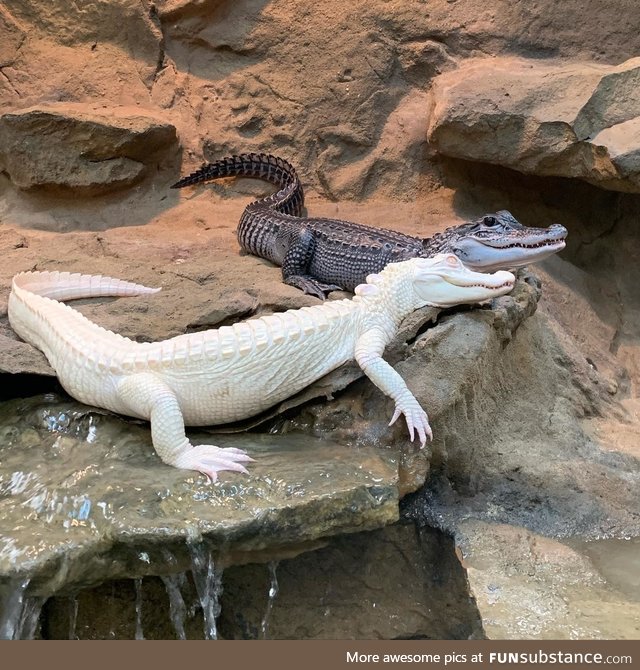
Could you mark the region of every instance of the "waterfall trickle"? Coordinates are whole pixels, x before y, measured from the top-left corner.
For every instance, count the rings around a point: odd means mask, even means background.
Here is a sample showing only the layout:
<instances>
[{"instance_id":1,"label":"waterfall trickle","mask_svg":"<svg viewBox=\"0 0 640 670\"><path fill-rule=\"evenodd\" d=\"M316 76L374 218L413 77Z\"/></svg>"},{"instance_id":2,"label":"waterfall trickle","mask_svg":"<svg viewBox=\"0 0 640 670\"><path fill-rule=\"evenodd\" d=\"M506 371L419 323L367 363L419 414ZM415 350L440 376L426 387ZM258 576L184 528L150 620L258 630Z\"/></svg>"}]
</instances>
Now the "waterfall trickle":
<instances>
[{"instance_id":1,"label":"waterfall trickle","mask_svg":"<svg viewBox=\"0 0 640 670\"><path fill-rule=\"evenodd\" d=\"M142 578L138 578L134 579L136 599L135 603L136 621L135 639L140 640L144 639L142 624Z\"/></svg>"},{"instance_id":2,"label":"waterfall trickle","mask_svg":"<svg viewBox=\"0 0 640 670\"><path fill-rule=\"evenodd\" d=\"M182 594L182 587L186 581L186 573L180 573L178 574L162 576L161 578L165 586L169 598L170 616L172 622L178 639L185 641L186 637L184 626L186 613L186 606Z\"/></svg>"},{"instance_id":3,"label":"waterfall trickle","mask_svg":"<svg viewBox=\"0 0 640 670\"><path fill-rule=\"evenodd\" d=\"M26 578L19 578L9 584L4 593L0 597L0 640L26 640L33 639L36 633L42 608L47 598L36 596L26 598L25 593L30 580Z\"/></svg>"},{"instance_id":4,"label":"waterfall trickle","mask_svg":"<svg viewBox=\"0 0 640 670\"><path fill-rule=\"evenodd\" d=\"M205 639L217 639L217 627L216 620L221 611L220 600L223 591L222 580L222 569L216 570L212 551L200 543L189 544L192 560L192 570L193 578L203 612Z\"/></svg>"},{"instance_id":5,"label":"waterfall trickle","mask_svg":"<svg viewBox=\"0 0 640 670\"><path fill-rule=\"evenodd\" d=\"M76 631L77 624L78 610L78 600L76 596L74 596L69 598L70 609L69 620L69 635L68 639L73 640L78 639Z\"/></svg>"},{"instance_id":6,"label":"waterfall trickle","mask_svg":"<svg viewBox=\"0 0 640 670\"><path fill-rule=\"evenodd\" d=\"M261 624L261 639L268 639L268 634L269 620L273 606L279 592L279 589L276 571L280 561L270 561L268 564L270 579L270 584L267 603L264 615Z\"/></svg>"}]
</instances>

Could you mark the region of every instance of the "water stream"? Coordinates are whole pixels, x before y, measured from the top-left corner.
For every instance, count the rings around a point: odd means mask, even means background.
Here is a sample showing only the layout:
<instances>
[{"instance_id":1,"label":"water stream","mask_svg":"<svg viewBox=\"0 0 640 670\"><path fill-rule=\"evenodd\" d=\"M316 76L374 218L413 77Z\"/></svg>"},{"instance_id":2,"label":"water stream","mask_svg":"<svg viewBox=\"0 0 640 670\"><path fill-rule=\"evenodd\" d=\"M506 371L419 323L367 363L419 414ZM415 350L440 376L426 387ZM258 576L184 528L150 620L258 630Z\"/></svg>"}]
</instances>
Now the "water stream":
<instances>
[{"instance_id":1,"label":"water stream","mask_svg":"<svg viewBox=\"0 0 640 670\"><path fill-rule=\"evenodd\" d=\"M76 629L77 625L78 611L78 601L77 597L72 597L69 599L70 603L69 630L69 638L67 639L73 640L78 639Z\"/></svg>"},{"instance_id":2,"label":"water stream","mask_svg":"<svg viewBox=\"0 0 640 670\"><path fill-rule=\"evenodd\" d=\"M137 578L134 580L135 588L135 593L136 597L135 604L136 621L135 638L137 640L143 640L144 638L142 622L142 578Z\"/></svg>"},{"instance_id":3,"label":"water stream","mask_svg":"<svg viewBox=\"0 0 640 670\"><path fill-rule=\"evenodd\" d=\"M186 640L185 626L186 607L182 593L182 588L186 581L186 573L180 573L178 574L162 576L161 578L165 586L169 600L169 614L176 633L176 637L181 640Z\"/></svg>"},{"instance_id":4,"label":"water stream","mask_svg":"<svg viewBox=\"0 0 640 670\"><path fill-rule=\"evenodd\" d=\"M25 594L30 580L26 578L15 580L5 588L5 592L0 599L0 640L26 640L33 639L37 632L40 615L47 598L41 597L27 597Z\"/></svg>"},{"instance_id":5,"label":"water stream","mask_svg":"<svg viewBox=\"0 0 640 670\"><path fill-rule=\"evenodd\" d=\"M38 628L42 608L47 599L44 597L27 597L24 601L20 620L20 624L17 639L28 640L34 639Z\"/></svg>"},{"instance_id":6,"label":"water stream","mask_svg":"<svg viewBox=\"0 0 640 670\"><path fill-rule=\"evenodd\" d=\"M22 612L25 592L30 579L19 579L10 584L5 588L5 592L0 598L0 640L10 640L17 639L15 634L19 631L20 620Z\"/></svg>"},{"instance_id":7,"label":"water stream","mask_svg":"<svg viewBox=\"0 0 640 670\"><path fill-rule=\"evenodd\" d=\"M205 639L217 639L218 635L216 620L221 611L220 600L223 591L222 580L222 570L216 570L212 551L201 543L190 543L189 548L191 553L193 578L203 613Z\"/></svg>"},{"instance_id":8,"label":"water stream","mask_svg":"<svg viewBox=\"0 0 640 670\"><path fill-rule=\"evenodd\" d=\"M261 639L268 639L269 620L274 604L279 592L279 589L277 577L277 568L280 562L276 561L272 561L268 563L268 567L270 578L270 584L267 603L264 615L261 624Z\"/></svg>"}]
</instances>

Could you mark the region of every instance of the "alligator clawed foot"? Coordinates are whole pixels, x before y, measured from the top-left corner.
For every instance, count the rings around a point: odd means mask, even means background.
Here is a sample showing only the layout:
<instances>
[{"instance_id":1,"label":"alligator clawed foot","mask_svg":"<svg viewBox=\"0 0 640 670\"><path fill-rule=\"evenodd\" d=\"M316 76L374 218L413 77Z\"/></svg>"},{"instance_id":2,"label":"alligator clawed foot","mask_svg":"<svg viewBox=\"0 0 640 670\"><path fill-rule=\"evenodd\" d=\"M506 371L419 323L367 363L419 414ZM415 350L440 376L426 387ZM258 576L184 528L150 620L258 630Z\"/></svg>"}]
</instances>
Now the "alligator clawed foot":
<instances>
[{"instance_id":1,"label":"alligator clawed foot","mask_svg":"<svg viewBox=\"0 0 640 670\"><path fill-rule=\"evenodd\" d=\"M341 286L333 284L327 284L319 281L309 276L293 275L285 278L284 282L301 290L306 294L319 298L320 300L324 300L327 294L333 291L345 290Z\"/></svg>"},{"instance_id":2,"label":"alligator clawed foot","mask_svg":"<svg viewBox=\"0 0 640 670\"><path fill-rule=\"evenodd\" d=\"M241 464L254 461L245 451L234 448L222 448L211 445L197 445L190 448L178 458L175 464L179 468L199 471L207 477L211 483L217 481L217 473L221 471L231 471L249 474L248 470Z\"/></svg>"},{"instance_id":3,"label":"alligator clawed foot","mask_svg":"<svg viewBox=\"0 0 640 670\"><path fill-rule=\"evenodd\" d=\"M333 291L338 291L345 290L341 286L333 284L326 284L317 282L314 286L308 286L307 288L303 289L306 294L315 296L322 300L326 299L327 295Z\"/></svg>"},{"instance_id":4,"label":"alligator clawed foot","mask_svg":"<svg viewBox=\"0 0 640 670\"><path fill-rule=\"evenodd\" d=\"M416 432L420 440L421 449L425 447L427 439L432 440L432 431L428 419L428 415L416 401L413 403L408 403L404 406L396 405L394 413L389 425L393 424L404 413L409 433L412 443Z\"/></svg>"}]
</instances>

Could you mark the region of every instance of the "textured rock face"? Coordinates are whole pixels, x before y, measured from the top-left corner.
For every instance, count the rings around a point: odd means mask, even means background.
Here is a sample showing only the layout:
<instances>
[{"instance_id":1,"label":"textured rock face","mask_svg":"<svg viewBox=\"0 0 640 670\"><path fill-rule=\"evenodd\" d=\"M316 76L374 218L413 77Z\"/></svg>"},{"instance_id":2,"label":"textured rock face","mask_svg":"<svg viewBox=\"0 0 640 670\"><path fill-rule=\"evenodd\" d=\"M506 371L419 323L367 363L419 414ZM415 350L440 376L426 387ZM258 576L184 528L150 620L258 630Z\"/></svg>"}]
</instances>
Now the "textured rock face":
<instances>
[{"instance_id":1,"label":"textured rock face","mask_svg":"<svg viewBox=\"0 0 640 670\"><path fill-rule=\"evenodd\" d=\"M472 521L463 523L459 528L457 542L473 595L483 621L483 633L491 639L637 639L640 632L640 606L637 601L637 584L616 581L614 565L618 557L627 553L629 557L638 551L638 542L628 541L605 541L588 550L595 555L595 560L581 553L571 546L530 532L521 528ZM608 559L598 560L598 552L608 553Z\"/></svg>"},{"instance_id":2,"label":"textured rock face","mask_svg":"<svg viewBox=\"0 0 640 670\"><path fill-rule=\"evenodd\" d=\"M387 354L429 411L436 440L423 452L409 447L402 423L387 427L392 405L351 365L311 388L267 421L274 443L319 437L340 444L327 453L306 445L299 456L269 448L249 481L234 475L211 491L198 478L163 467L150 449L147 427L97 414L98 430L117 424L128 437L111 448L41 427L14 432L10 466L0 481L1 505L11 506L10 487L43 478L23 509L40 534L23 543L52 558L49 571L20 592L23 581L2 584L19 597L92 583L108 574L82 570L100 561L62 559L65 540L87 547L103 532L118 538L110 576L143 578L143 628L170 635L167 591L157 575L190 583L189 612L194 613L194 584L181 573L194 559L182 536L163 545L170 555L122 539L139 536L159 550L162 523L193 527L195 513L213 538L247 531L228 564L220 625L228 637L255 637L268 587L267 568L237 563L281 557L282 610L274 606L272 635L417 636L571 636L579 612L581 637L609 634L599 612L620 622L620 634L633 637L636 607L612 588L614 559L629 571L630 557L612 548L599 563L587 538L639 535L640 271L640 196L623 192L637 189L637 78L640 35L625 2L487 0L405 0L308 3L301 0L186 0L65 3L56 0L6 0L0 8L0 114L32 128L11 131L12 151L0 173L0 392L6 397L56 388L41 354L16 340L6 321L6 298L13 273L32 268L100 272L164 287L154 298L88 302L77 306L89 319L145 342L315 302L280 282L280 271L263 260L239 254L234 229L246 202L273 189L245 180L170 192L167 186L205 160L243 151L269 151L290 159L303 177L309 214L343 218L426 236L455 223L506 207L526 225L564 224L569 230L568 248L540 271L543 292L536 315L530 314L540 291L536 279L524 274L516 292L489 308L415 314ZM403 503L404 512L455 537L470 589L454 573L451 541L437 545L447 569L405 528L332 541L330 547L286 562L275 530L260 515L269 504L280 522L293 517L310 550L330 535L395 519L399 496L420 487L427 475L426 489ZM79 593L78 636L134 636L135 588L131 579ZM396 560L418 581L475 598L479 606L452 628L441 627L426 610L429 594L398 592L407 581ZM448 113L466 118L475 136L470 144L466 126L442 126L442 138L461 151L450 159L426 140L434 99L444 82L478 109L452 103ZM373 509L376 487L355 485L365 451L367 464L384 463L396 488L394 501ZM321 499L315 519L304 504L278 506L310 462ZM45 606L43 636L66 637L70 601L61 596ZM396 627L347 603L374 602L376 582L385 583L384 612L405 615ZM342 616L328 620L316 605L336 578L350 598L330 600ZM84 517L88 500L123 505L122 520ZM352 486L331 498L323 469L339 469ZM139 117L150 126L133 155L118 149L135 143ZM564 569L590 574L585 590L576 589ZM198 613L185 623L188 637L203 635ZM64 530L55 536L45 521L51 512ZM293 619L286 614L303 595L312 593ZM34 596L24 611L33 612L43 603ZM45 464L60 466L57 483ZM366 566L367 551L382 559ZM76 496L63 504L65 486Z\"/></svg>"},{"instance_id":3,"label":"textured rock face","mask_svg":"<svg viewBox=\"0 0 640 670\"><path fill-rule=\"evenodd\" d=\"M636 193L640 191L640 60L636 58L616 67L599 66L594 64L549 64L513 59L486 59L469 61L455 71L436 78L432 89L433 109L428 132L429 141L439 152L454 157L506 166L529 174L578 178L605 188Z\"/></svg>"},{"instance_id":4,"label":"textured rock face","mask_svg":"<svg viewBox=\"0 0 640 670\"><path fill-rule=\"evenodd\" d=\"M328 541L326 548L266 565L249 564L226 569L222 574L221 615L218 621L218 634L225 639L465 639L480 632L477 612L467 593L463 571L454 553L452 540L432 531L418 531L413 525L405 524ZM77 599L59 597L49 600L42 619L42 635L51 639L78 638L85 639L134 638L136 592L132 582L118 582L82 592ZM167 615L171 587L156 578L144 578L141 587L141 631L146 639L172 639L179 634ZM192 581L184 576L175 581L186 606L181 628L187 639L202 639L204 627L201 606ZM70 614L77 607L74 630L70 631Z\"/></svg>"},{"instance_id":5,"label":"textured rock face","mask_svg":"<svg viewBox=\"0 0 640 670\"><path fill-rule=\"evenodd\" d=\"M146 116L126 114L122 109L88 113L83 106L58 105L50 107L32 108L4 114L0 119L0 166L9 176L12 182L21 189L39 189L56 190L67 195L96 195L130 187L143 179L150 166L155 166L162 156L175 151L177 139L173 125Z\"/></svg>"},{"instance_id":6,"label":"textured rock face","mask_svg":"<svg viewBox=\"0 0 640 670\"><path fill-rule=\"evenodd\" d=\"M484 345L481 374L471 365L467 374L475 392L460 395L458 402L439 417L439 429L434 437L430 484L411 501L415 518L425 518L439 527L452 533L469 517L500 523L512 523L551 537L581 537L589 540L607 537L634 537L640 534L640 478L634 452L629 452L622 443L602 442L603 419L593 418L587 423L576 418L613 413L602 398L609 394L598 376L575 348L566 347L555 327L544 315L536 315L518 330L509 344L501 353ZM469 325L458 324L458 338L474 341ZM445 372L461 372L462 363L456 362L445 367ZM453 339L435 347L441 356ZM618 413L618 422L625 423L624 413ZM474 342L470 349L480 349L482 343Z\"/></svg>"},{"instance_id":7,"label":"textured rock face","mask_svg":"<svg viewBox=\"0 0 640 670\"><path fill-rule=\"evenodd\" d=\"M26 38L26 33L17 20L2 6L0 9L0 33L4 37L0 43L0 67L5 67L11 64L14 58L16 53Z\"/></svg>"}]
</instances>

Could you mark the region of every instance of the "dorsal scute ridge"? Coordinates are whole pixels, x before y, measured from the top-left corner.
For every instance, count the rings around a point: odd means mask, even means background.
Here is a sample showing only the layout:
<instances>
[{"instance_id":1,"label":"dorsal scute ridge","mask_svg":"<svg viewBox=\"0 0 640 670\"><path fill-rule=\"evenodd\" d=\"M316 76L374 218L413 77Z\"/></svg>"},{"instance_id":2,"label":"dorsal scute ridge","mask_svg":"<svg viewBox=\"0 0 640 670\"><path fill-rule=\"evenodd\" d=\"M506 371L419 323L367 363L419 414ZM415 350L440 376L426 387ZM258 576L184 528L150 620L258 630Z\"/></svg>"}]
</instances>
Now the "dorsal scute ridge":
<instances>
[{"instance_id":1,"label":"dorsal scute ridge","mask_svg":"<svg viewBox=\"0 0 640 670\"><path fill-rule=\"evenodd\" d=\"M269 346L283 344L290 340L308 337L317 330L322 331L329 327L336 320L350 313L356 307L352 300L346 299L271 314L236 323L232 325L178 336L161 342L140 344L141 349L136 359L148 361L151 366L168 367L187 360L206 360L211 361L245 357L256 351L260 351Z\"/></svg>"},{"instance_id":2,"label":"dorsal scute ridge","mask_svg":"<svg viewBox=\"0 0 640 670\"><path fill-rule=\"evenodd\" d=\"M50 272L27 272L13 277L17 296L27 304L38 319L53 325L56 337L65 340L65 346L100 367L108 366L112 371L151 368L165 369L197 361L231 360L244 357L268 347L311 336L315 332L324 331L358 307L358 303L350 300L327 301L321 305L307 306L297 310L292 309L209 330L181 335L157 342L138 342L96 324L77 310L51 295L56 295L62 298L129 295L152 293L158 290L106 276L54 271ZM66 321L73 322L74 338L66 338Z\"/></svg>"}]
</instances>

